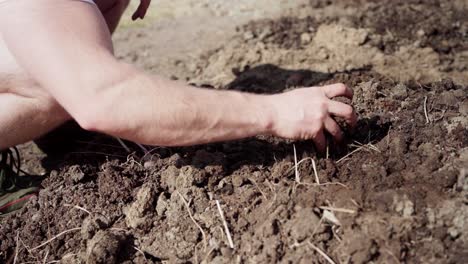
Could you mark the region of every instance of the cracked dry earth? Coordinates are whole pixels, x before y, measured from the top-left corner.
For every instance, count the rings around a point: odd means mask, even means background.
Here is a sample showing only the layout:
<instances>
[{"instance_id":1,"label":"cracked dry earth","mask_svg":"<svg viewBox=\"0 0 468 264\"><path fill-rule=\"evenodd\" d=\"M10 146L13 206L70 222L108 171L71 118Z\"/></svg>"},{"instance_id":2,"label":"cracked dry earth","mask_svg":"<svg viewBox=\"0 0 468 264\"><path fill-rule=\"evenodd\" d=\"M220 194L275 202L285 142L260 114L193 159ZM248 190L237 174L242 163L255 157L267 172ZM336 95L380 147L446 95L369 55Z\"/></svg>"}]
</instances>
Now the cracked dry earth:
<instances>
[{"instance_id":1,"label":"cracked dry earth","mask_svg":"<svg viewBox=\"0 0 468 264\"><path fill-rule=\"evenodd\" d=\"M2 220L0 228L0 262L7 263L20 262L42 263L56 260L65 263L329 263L328 258L337 263L465 263L468 257L468 83L466 1L423 1L311 1L281 17L258 19L239 24L231 36L193 59L182 60L168 55L160 65L130 48L151 39L151 33L157 34L157 27L145 26L136 30L146 33L134 42L122 41L135 30L130 27L118 33L116 39L122 60L131 61L195 85L260 93L274 93L299 87L344 82L355 90L354 106L359 114L359 125L354 131L347 131L348 141L344 147L330 144L327 156L317 155L311 142L297 142L264 136L229 142L182 148L155 148L145 156L137 146L128 143L136 152L130 156L114 140L101 135L67 135L63 139L55 134L54 145L67 146L72 150L48 150L51 138L37 143L47 154L30 144L21 148L30 170L43 169L50 172L43 182L44 190L21 211ZM216 204L218 199L234 244L232 250ZM28 160L42 160L43 168L37 168Z\"/></svg>"}]
</instances>

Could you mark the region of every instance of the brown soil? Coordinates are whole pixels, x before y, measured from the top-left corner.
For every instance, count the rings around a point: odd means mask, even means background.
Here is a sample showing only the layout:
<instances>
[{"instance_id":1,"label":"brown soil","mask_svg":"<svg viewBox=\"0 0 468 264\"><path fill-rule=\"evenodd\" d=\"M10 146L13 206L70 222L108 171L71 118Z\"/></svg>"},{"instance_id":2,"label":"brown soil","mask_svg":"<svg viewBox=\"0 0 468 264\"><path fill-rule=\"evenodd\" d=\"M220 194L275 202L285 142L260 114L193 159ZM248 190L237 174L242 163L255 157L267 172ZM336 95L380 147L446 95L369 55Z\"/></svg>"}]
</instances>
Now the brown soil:
<instances>
[{"instance_id":1,"label":"brown soil","mask_svg":"<svg viewBox=\"0 0 468 264\"><path fill-rule=\"evenodd\" d=\"M353 131L348 131L348 143L343 146L329 145L329 155L317 155L311 142L295 142L265 136L236 141L185 148L157 148L144 157L136 145L129 144L137 153L129 156L113 139L100 135L71 135L62 131L50 137L57 142L59 133L68 135L56 144L70 149L49 149L54 144L45 139L38 145L48 153L47 158L31 145L22 147L30 171L46 170L50 172L43 182L44 190L20 212L3 220L0 227L0 263L24 262L38 262L58 260L64 263L233 263L328 263L320 251L339 263L464 263L468 257L468 99L466 52L466 21L460 14L466 11L463 1L453 1L453 6L433 1L393 1L383 4L372 1L310 1L317 15L257 20L238 27L238 31L218 48L209 50L196 60L178 61L179 70L194 84L224 89L232 89L262 93L274 93L297 87L343 82L355 89L354 105L359 114L359 126ZM230 249L215 200L219 200L234 242L234 249ZM294 146L297 151L299 183L295 181ZM316 164L320 185L316 184L312 158ZM44 168L35 168L34 161L40 159ZM396 62L405 56L416 61ZM402 21L394 20L395 14L404 17ZM143 56L136 59L141 64L146 63ZM394 39L388 40L385 34L392 34ZM420 46L412 46L414 41L420 41ZM416 34L421 27L425 34Z\"/></svg>"}]
</instances>

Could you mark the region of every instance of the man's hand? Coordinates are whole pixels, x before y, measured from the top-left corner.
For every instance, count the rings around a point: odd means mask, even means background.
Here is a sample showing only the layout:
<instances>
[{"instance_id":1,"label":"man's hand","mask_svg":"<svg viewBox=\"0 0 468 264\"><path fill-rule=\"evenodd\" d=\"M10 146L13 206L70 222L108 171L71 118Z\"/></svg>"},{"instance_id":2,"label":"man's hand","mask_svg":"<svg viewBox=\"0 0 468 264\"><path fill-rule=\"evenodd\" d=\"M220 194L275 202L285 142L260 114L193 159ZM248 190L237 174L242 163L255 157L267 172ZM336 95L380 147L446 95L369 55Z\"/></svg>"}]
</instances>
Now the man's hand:
<instances>
[{"instance_id":1,"label":"man's hand","mask_svg":"<svg viewBox=\"0 0 468 264\"><path fill-rule=\"evenodd\" d=\"M343 84L334 84L320 87L303 88L281 94L271 96L272 103L274 108L273 134L277 136L294 139L307 140L312 139L319 151L324 152L326 147L325 129L339 143L343 138L343 134L340 127L333 118L333 116L344 118L348 124L352 127L356 125L357 119L353 107L347 104L332 100L332 98L340 96L346 97L352 100L353 94L352 90L347 87Z\"/></svg>"},{"instance_id":2,"label":"man's hand","mask_svg":"<svg viewBox=\"0 0 468 264\"><path fill-rule=\"evenodd\" d=\"M139 18L143 20L149 7L151 3L151 0L140 0L140 3L137 9L132 16L132 20L135 20Z\"/></svg>"}]
</instances>

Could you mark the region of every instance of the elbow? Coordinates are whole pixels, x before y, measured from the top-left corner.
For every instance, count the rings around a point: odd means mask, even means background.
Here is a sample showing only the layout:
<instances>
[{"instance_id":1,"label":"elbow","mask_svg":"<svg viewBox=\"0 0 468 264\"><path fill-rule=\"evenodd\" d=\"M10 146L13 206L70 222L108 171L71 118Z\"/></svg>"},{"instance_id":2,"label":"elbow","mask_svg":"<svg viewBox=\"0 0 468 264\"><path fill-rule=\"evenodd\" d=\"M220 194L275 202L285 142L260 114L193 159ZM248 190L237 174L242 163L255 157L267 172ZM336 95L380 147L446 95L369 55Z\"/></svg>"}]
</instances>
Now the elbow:
<instances>
[{"instance_id":1,"label":"elbow","mask_svg":"<svg viewBox=\"0 0 468 264\"><path fill-rule=\"evenodd\" d=\"M72 115L76 122L85 130L89 131L105 133L109 133L109 124L107 124L108 120L107 121L104 112L106 111L98 104L93 102L89 102L78 110Z\"/></svg>"},{"instance_id":2,"label":"elbow","mask_svg":"<svg viewBox=\"0 0 468 264\"><path fill-rule=\"evenodd\" d=\"M125 114L119 111L120 106L121 105L114 103L120 101L115 99L117 98L96 97L96 99L91 99L72 115L75 120L84 130L106 134L119 137L124 137L134 131L134 128Z\"/></svg>"},{"instance_id":3,"label":"elbow","mask_svg":"<svg viewBox=\"0 0 468 264\"><path fill-rule=\"evenodd\" d=\"M113 135L117 135L126 131L128 127L120 109L127 95L125 87L127 87L129 82L133 79L136 73L126 66L114 67L119 69L115 74L108 78L106 82L100 82L87 83L87 87L92 87L87 92L83 92L69 105L71 114L75 120L83 129Z\"/></svg>"},{"instance_id":4,"label":"elbow","mask_svg":"<svg viewBox=\"0 0 468 264\"><path fill-rule=\"evenodd\" d=\"M115 106L110 105L113 100L110 100L107 98L99 96L93 96L91 99L87 98L86 101L80 100L82 103L79 105L75 105L74 110L71 114L75 120L84 130L103 133L113 135L118 134L118 131L121 130L121 122L119 122L119 114L118 114Z\"/></svg>"}]
</instances>

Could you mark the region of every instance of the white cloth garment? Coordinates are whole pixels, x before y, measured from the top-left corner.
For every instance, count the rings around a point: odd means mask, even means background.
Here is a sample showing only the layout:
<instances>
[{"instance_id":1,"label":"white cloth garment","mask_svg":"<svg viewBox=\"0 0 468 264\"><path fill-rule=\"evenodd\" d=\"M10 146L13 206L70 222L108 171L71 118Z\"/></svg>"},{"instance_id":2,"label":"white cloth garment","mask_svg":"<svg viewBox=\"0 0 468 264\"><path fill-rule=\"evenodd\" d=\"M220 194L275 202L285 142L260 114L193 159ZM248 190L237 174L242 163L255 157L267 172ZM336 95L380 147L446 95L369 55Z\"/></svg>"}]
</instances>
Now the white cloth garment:
<instances>
[{"instance_id":1,"label":"white cloth garment","mask_svg":"<svg viewBox=\"0 0 468 264\"><path fill-rule=\"evenodd\" d=\"M94 1L95 0L77 0L79 1L86 2L91 4L96 5Z\"/></svg>"}]
</instances>

